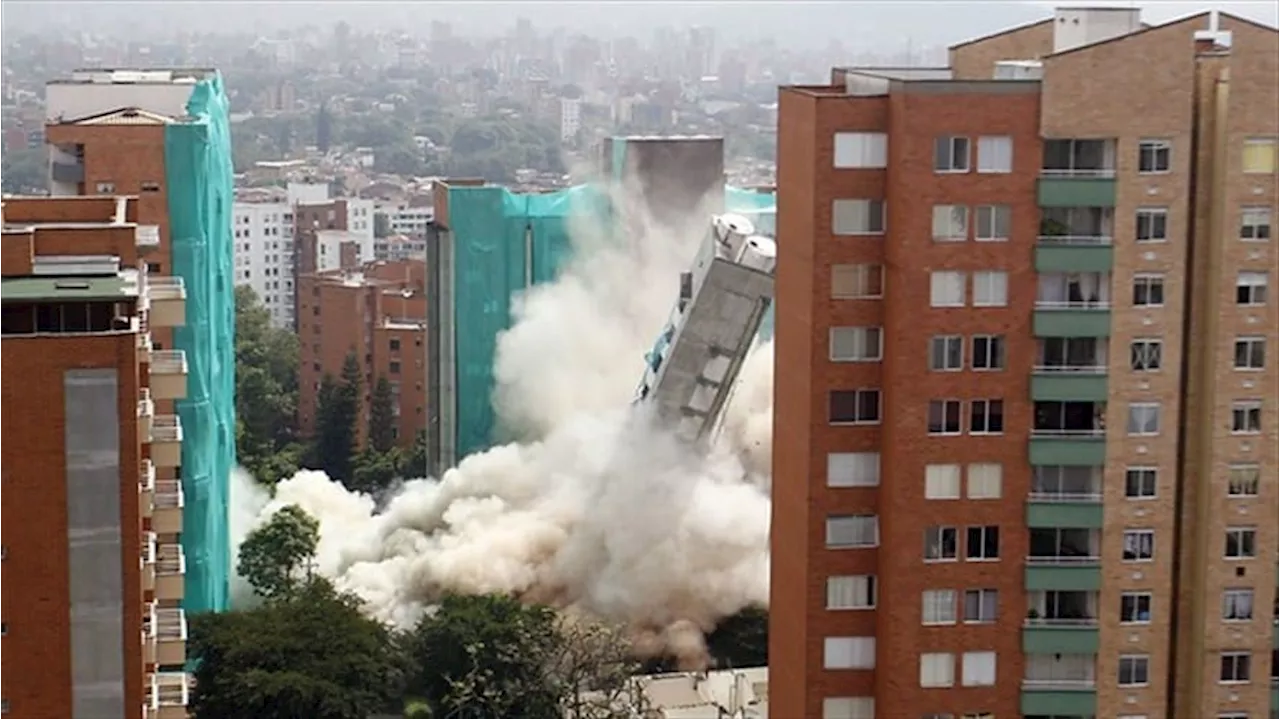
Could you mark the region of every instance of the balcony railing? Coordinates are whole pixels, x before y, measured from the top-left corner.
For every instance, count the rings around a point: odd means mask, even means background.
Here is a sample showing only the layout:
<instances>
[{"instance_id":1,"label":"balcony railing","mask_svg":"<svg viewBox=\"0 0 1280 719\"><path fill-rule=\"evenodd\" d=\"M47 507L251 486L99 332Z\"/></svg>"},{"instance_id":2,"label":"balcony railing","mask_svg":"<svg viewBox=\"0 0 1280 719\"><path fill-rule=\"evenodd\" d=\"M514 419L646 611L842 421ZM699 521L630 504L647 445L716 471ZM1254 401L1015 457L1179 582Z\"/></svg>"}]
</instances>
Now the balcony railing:
<instances>
[{"instance_id":1,"label":"balcony railing","mask_svg":"<svg viewBox=\"0 0 1280 719\"><path fill-rule=\"evenodd\" d=\"M185 351L181 350L152 350L150 357L151 372L155 374L187 374L188 368Z\"/></svg>"},{"instance_id":2,"label":"balcony railing","mask_svg":"<svg viewBox=\"0 0 1280 719\"><path fill-rule=\"evenodd\" d=\"M1116 174L1115 168L1042 168L1040 172L1041 177L1052 178L1113 178Z\"/></svg>"},{"instance_id":3,"label":"balcony railing","mask_svg":"<svg viewBox=\"0 0 1280 719\"><path fill-rule=\"evenodd\" d=\"M1105 437L1106 433L1105 428L1079 429L1046 429L1034 428L1031 433L1032 439L1057 439L1068 438L1066 439L1079 438L1083 439L1092 438L1100 438Z\"/></svg>"},{"instance_id":4,"label":"balcony railing","mask_svg":"<svg viewBox=\"0 0 1280 719\"><path fill-rule=\"evenodd\" d=\"M158 545L156 549L156 557L155 562L157 575L166 576L185 574L185 557L181 545L177 543Z\"/></svg>"},{"instance_id":5,"label":"balcony railing","mask_svg":"<svg viewBox=\"0 0 1280 719\"><path fill-rule=\"evenodd\" d=\"M147 697L148 715L157 719L169 719L169 717L185 716L189 700L189 685L187 673L182 672L158 672L153 674L148 686Z\"/></svg>"},{"instance_id":6,"label":"balcony railing","mask_svg":"<svg viewBox=\"0 0 1280 719\"><path fill-rule=\"evenodd\" d=\"M139 391L139 399L137 407L137 416L140 418L154 416L155 406L148 388L141 388Z\"/></svg>"},{"instance_id":7,"label":"balcony railing","mask_svg":"<svg viewBox=\"0 0 1280 719\"><path fill-rule=\"evenodd\" d=\"M1028 501L1035 502L1058 503L1094 503L1103 501L1101 491L1079 492L1066 492L1062 491L1050 492L1032 490L1028 495Z\"/></svg>"},{"instance_id":8,"label":"balcony railing","mask_svg":"<svg viewBox=\"0 0 1280 719\"><path fill-rule=\"evenodd\" d=\"M1037 237L1038 243L1049 245L1078 246L1108 246L1113 244L1113 238L1109 235L1060 235L1042 234Z\"/></svg>"},{"instance_id":9,"label":"balcony railing","mask_svg":"<svg viewBox=\"0 0 1280 719\"><path fill-rule=\"evenodd\" d=\"M1045 617L1027 617L1024 622L1024 627L1068 627L1089 628L1098 626L1098 618L1067 618Z\"/></svg>"},{"instance_id":10,"label":"balcony railing","mask_svg":"<svg viewBox=\"0 0 1280 719\"><path fill-rule=\"evenodd\" d=\"M1047 374L1063 374L1088 375L1105 374L1108 368L1104 365L1095 365L1036 365L1033 369L1034 373Z\"/></svg>"},{"instance_id":11,"label":"balcony railing","mask_svg":"<svg viewBox=\"0 0 1280 719\"><path fill-rule=\"evenodd\" d=\"M1035 308L1041 310L1078 310L1082 309L1095 310L1106 310L1111 308L1111 302L1102 300L1081 300L1077 301L1061 300L1041 300L1037 299L1035 303Z\"/></svg>"},{"instance_id":12,"label":"balcony railing","mask_svg":"<svg viewBox=\"0 0 1280 719\"><path fill-rule=\"evenodd\" d=\"M135 231L135 240L138 247L148 248L159 246L160 242L160 234L158 225L137 225Z\"/></svg>"},{"instance_id":13,"label":"balcony railing","mask_svg":"<svg viewBox=\"0 0 1280 719\"><path fill-rule=\"evenodd\" d=\"M1025 563L1029 566L1079 566L1083 565L1096 564L1101 562L1100 556L1094 555L1059 555L1055 556L1027 556Z\"/></svg>"},{"instance_id":14,"label":"balcony railing","mask_svg":"<svg viewBox=\"0 0 1280 719\"><path fill-rule=\"evenodd\" d=\"M184 609L178 608L153 608L153 614L155 625L155 634L161 641L185 641L187 637L187 626Z\"/></svg>"},{"instance_id":15,"label":"balcony railing","mask_svg":"<svg viewBox=\"0 0 1280 719\"><path fill-rule=\"evenodd\" d=\"M184 498L181 480L157 480L155 494L155 508L160 509L181 509L184 505Z\"/></svg>"},{"instance_id":16,"label":"balcony railing","mask_svg":"<svg viewBox=\"0 0 1280 719\"><path fill-rule=\"evenodd\" d=\"M1093 689L1096 685L1096 679L1085 677L1080 678L1058 679L1042 679L1024 678L1022 685L1023 689L1034 690L1086 690Z\"/></svg>"},{"instance_id":17,"label":"balcony railing","mask_svg":"<svg viewBox=\"0 0 1280 719\"><path fill-rule=\"evenodd\" d=\"M170 300L185 299L186 295L183 277L169 276L147 276L145 283L147 294L151 300Z\"/></svg>"},{"instance_id":18,"label":"balcony railing","mask_svg":"<svg viewBox=\"0 0 1280 719\"><path fill-rule=\"evenodd\" d=\"M153 443L180 443L183 438L182 426L177 415L159 415L152 421L151 438Z\"/></svg>"}]
</instances>

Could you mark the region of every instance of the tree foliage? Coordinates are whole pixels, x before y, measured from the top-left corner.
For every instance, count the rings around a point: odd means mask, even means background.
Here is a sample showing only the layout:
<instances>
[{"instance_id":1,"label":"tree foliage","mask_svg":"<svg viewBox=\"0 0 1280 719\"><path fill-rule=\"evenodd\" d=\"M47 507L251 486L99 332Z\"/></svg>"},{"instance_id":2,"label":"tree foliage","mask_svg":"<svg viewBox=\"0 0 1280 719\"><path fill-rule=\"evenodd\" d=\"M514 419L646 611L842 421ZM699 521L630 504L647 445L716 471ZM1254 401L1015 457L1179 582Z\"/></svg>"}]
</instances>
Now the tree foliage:
<instances>
[{"instance_id":1,"label":"tree foliage","mask_svg":"<svg viewBox=\"0 0 1280 719\"><path fill-rule=\"evenodd\" d=\"M395 445L395 426L396 422L395 407L395 399L390 382L384 376L379 376L371 395L369 424L368 429L368 444L375 451L382 453L389 452Z\"/></svg>"},{"instance_id":2,"label":"tree foliage","mask_svg":"<svg viewBox=\"0 0 1280 719\"><path fill-rule=\"evenodd\" d=\"M260 303L251 287L241 286L235 289L236 327L236 381L237 451L239 463L262 482L272 483L297 471L300 450L297 444L296 420L299 350L296 334L272 326L269 311Z\"/></svg>"},{"instance_id":3,"label":"tree foliage","mask_svg":"<svg viewBox=\"0 0 1280 719\"><path fill-rule=\"evenodd\" d=\"M5 151L0 157L0 182L5 193L21 194L41 191L47 188L47 178L48 168L45 148L43 146L32 148L23 148Z\"/></svg>"},{"instance_id":4,"label":"tree foliage","mask_svg":"<svg viewBox=\"0 0 1280 719\"><path fill-rule=\"evenodd\" d=\"M314 466L323 471L332 479L348 484L353 478L353 460L356 456L358 435L357 430L361 391L361 375L358 361L353 351L345 359L340 382L327 375L323 376L317 399L316 428L313 444L312 458Z\"/></svg>"},{"instance_id":5,"label":"tree foliage","mask_svg":"<svg viewBox=\"0 0 1280 719\"><path fill-rule=\"evenodd\" d=\"M328 582L317 578L308 581L286 600L268 603L253 610L192 616L190 654L199 658L191 704L193 719L363 719L390 708L399 698L404 659L389 630L379 623L362 616L356 599L338 594Z\"/></svg>"},{"instance_id":6,"label":"tree foliage","mask_svg":"<svg viewBox=\"0 0 1280 719\"><path fill-rule=\"evenodd\" d=\"M291 597L311 579L314 560L319 538L319 522L296 505L289 505L278 510L267 523L253 530L240 546L237 570L248 582L258 595L269 601Z\"/></svg>"}]
</instances>

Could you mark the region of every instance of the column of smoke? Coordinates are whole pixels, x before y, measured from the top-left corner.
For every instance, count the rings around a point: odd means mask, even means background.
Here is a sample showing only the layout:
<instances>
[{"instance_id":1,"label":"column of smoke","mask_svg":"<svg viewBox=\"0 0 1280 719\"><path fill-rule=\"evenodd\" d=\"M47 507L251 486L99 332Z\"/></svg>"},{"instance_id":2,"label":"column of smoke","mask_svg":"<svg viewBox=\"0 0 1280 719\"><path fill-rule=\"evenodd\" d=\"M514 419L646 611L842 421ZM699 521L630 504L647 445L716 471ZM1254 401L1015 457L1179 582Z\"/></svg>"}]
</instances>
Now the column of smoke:
<instances>
[{"instance_id":1,"label":"column of smoke","mask_svg":"<svg viewBox=\"0 0 1280 719\"><path fill-rule=\"evenodd\" d=\"M320 520L319 571L364 599L369 614L407 629L443 592L503 592L630 626L640 654L672 654L688 667L706 662L703 637L720 619L768 599L768 470L771 424L772 345L761 345L748 357L718 440L710 451L697 452L673 439L645 413L629 406L643 369L643 357L669 315L677 293L679 272L686 270L710 222L710 207L674 228L641 218L624 242L605 241L606 233L583 222L572 228L576 258L557 281L528 291L518 302L513 327L498 338L494 402L503 430L520 440L469 457L439 480L410 480L379 513L371 497L350 492L318 471L304 471L280 483L270 500L247 476L238 474L232 501L237 540L283 505L297 504ZM237 580L238 597L244 600L246 587Z\"/></svg>"}]
</instances>

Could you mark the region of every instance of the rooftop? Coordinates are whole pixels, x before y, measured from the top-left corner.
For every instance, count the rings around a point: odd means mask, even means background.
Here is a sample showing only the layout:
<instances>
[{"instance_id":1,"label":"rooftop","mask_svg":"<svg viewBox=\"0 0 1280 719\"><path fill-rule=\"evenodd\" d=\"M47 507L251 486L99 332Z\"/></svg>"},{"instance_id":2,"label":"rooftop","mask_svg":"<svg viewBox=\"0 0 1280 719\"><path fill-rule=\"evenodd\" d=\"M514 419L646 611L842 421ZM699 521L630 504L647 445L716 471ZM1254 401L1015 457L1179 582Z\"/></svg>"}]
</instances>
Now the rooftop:
<instances>
[{"instance_id":1,"label":"rooftop","mask_svg":"<svg viewBox=\"0 0 1280 719\"><path fill-rule=\"evenodd\" d=\"M211 68L177 68L155 69L120 68L91 68L74 70L69 78L51 80L48 84L193 84L213 76L217 71Z\"/></svg>"}]
</instances>

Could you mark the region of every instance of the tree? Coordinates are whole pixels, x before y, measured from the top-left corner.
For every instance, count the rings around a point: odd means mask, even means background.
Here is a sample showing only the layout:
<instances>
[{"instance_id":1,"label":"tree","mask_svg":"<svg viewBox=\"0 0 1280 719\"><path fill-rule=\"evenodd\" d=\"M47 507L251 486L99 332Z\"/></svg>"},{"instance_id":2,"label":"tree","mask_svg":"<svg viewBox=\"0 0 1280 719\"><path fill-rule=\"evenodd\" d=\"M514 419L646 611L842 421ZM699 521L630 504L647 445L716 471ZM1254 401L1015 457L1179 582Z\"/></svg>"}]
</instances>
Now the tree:
<instances>
[{"instance_id":1,"label":"tree","mask_svg":"<svg viewBox=\"0 0 1280 719\"><path fill-rule=\"evenodd\" d=\"M426 431L422 430L418 433L410 450L402 454L399 472L399 476L407 479L424 478L428 476L428 443Z\"/></svg>"},{"instance_id":2,"label":"tree","mask_svg":"<svg viewBox=\"0 0 1280 719\"><path fill-rule=\"evenodd\" d=\"M287 330L272 326L270 315L249 286L235 288L236 332L235 342L236 369L237 452L239 463L260 481L271 483L296 472L300 449L297 445L296 418L299 352L297 336Z\"/></svg>"},{"instance_id":3,"label":"tree","mask_svg":"<svg viewBox=\"0 0 1280 719\"><path fill-rule=\"evenodd\" d=\"M240 549L237 570L249 583L258 595L270 601L290 597L310 579L319 538L319 522L296 505L289 505L277 511L267 523L255 529L247 536Z\"/></svg>"},{"instance_id":4,"label":"tree","mask_svg":"<svg viewBox=\"0 0 1280 719\"><path fill-rule=\"evenodd\" d=\"M401 455L398 449L394 447L385 452L379 452L371 447L366 447L354 459L352 467L352 478L348 485L350 489L378 496L390 488L402 475L400 471L402 463Z\"/></svg>"},{"instance_id":5,"label":"tree","mask_svg":"<svg viewBox=\"0 0 1280 719\"><path fill-rule=\"evenodd\" d=\"M395 400L390 382L384 377L380 376L375 384L371 399L368 433L368 444L375 451L384 453L392 449L395 445Z\"/></svg>"},{"instance_id":6,"label":"tree","mask_svg":"<svg viewBox=\"0 0 1280 719\"><path fill-rule=\"evenodd\" d=\"M41 147L6 150L0 158L0 177L4 192L18 194L42 191L47 188L47 174L49 170L46 159L45 147Z\"/></svg>"},{"instance_id":7,"label":"tree","mask_svg":"<svg viewBox=\"0 0 1280 719\"><path fill-rule=\"evenodd\" d=\"M768 662L768 609L758 606L750 606L720 622L707 638L707 647L717 666L724 668L735 668L765 666Z\"/></svg>"},{"instance_id":8,"label":"tree","mask_svg":"<svg viewBox=\"0 0 1280 719\"><path fill-rule=\"evenodd\" d=\"M361 615L358 599L337 593L327 581L314 577L286 600L269 603L249 611L201 614L191 617L190 654L199 658L191 701L193 719L224 719L243 716L258 719L360 719L391 710L401 693L404 659L388 628Z\"/></svg>"},{"instance_id":9,"label":"tree","mask_svg":"<svg viewBox=\"0 0 1280 719\"><path fill-rule=\"evenodd\" d=\"M347 354L342 372L342 382L336 382L328 374L323 377L318 395L316 427L312 453L315 464L331 478L346 484L352 479L352 463L357 450L357 423L359 415L360 371L354 352Z\"/></svg>"}]
</instances>

